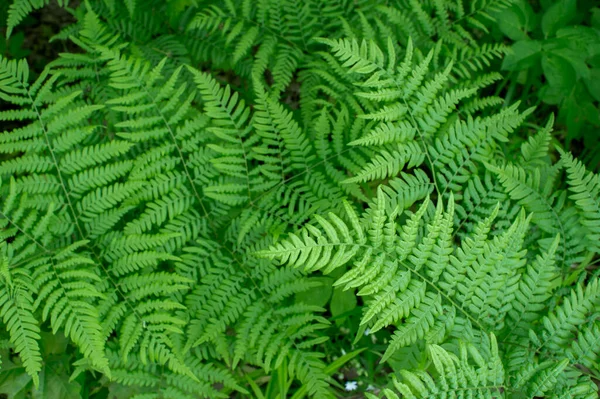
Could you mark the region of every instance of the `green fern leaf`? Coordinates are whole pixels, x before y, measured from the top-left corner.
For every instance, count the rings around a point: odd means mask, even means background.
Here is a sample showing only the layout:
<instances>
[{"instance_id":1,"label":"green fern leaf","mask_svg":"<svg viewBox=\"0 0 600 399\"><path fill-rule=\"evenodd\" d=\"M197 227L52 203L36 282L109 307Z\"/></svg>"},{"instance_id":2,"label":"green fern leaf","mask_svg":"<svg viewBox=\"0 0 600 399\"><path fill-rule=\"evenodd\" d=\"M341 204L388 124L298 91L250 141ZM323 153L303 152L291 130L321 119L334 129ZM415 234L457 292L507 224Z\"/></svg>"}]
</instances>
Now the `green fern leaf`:
<instances>
[{"instance_id":1,"label":"green fern leaf","mask_svg":"<svg viewBox=\"0 0 600 399\"><path fill-rule=\"evenodd\" d=\"M38 341L41 337L38 322L33 314L35 310L32 295L32 285L26 271L10 267L10 260L7 246L4 242L1 247L2 255L0 266L0 274L2 278L2 287L0 291L0 313L10 335L10 340L14 345L15 351L21 358L26 371L33 380L35 387L39 386L39 373L42 368L42 360L40 348Z\"/></svg>"}]
</instances>

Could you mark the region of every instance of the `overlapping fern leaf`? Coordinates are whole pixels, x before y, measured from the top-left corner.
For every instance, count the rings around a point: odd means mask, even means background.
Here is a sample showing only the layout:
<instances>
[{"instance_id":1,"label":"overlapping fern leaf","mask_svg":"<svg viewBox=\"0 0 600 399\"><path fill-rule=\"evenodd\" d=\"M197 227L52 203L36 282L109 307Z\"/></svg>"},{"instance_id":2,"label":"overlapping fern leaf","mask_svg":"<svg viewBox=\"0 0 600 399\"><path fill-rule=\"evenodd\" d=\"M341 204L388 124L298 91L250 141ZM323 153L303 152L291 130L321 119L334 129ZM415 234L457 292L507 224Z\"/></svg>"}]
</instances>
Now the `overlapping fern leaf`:
<instances>
[{"instance_id":1,"label":"overlapping fern leaf","mask_svg":"<svg viewBox=\"0 0 600 399\"><path fill-rule=\"evenodd\" d=\"M582 331L581 346L576 343L569 349L578 328L598 307L597 281L575 289L564 303L546 315L548 299L559 284L561 270L556 264L560 235L556 236L551 245L529 265L524 241L532 220L523 210L510 226L494 237L490 235L490 229L499 227L493 220L498 217L499 206L458 245L453 239L453 198L444 208L441 202L434 209L427 196L415 212L405 209L380 189L377 198L360 217L349 204L345 204L345 214L316 216L314 222L287 239L259 252L259 256L277 259L284 263L310 271L320 270L327 275L339 267L346 271L333 284L344 289L357 289L365 304L358 339L365 332L372 334L388 326L396 326L382 361L388 360L403 346L420 346L422 342L458 345L466 336L480 348L490 332L508 337L501 347L501 356L513 356L512 351L524 345L533 353L543 350L546 361L536 361L537 366L526 372L521 364L509 364L511 373L525 372L516 383L499 379L495 389L487 385L480 397L494 397L494 390L507 389L522 392L535 392L537 396L555 389L580 389L584 392L595 392L588 383L586 390L581 387L558 387L569 382L561 373L565 368L585 379L577 365L593 353L590 346L596 345L588 330ZM398 385L407 396L416 377L402 373L406 383ZM541 336L533 335L531 328L539 322L545 327ZM427 385L437 393L441 386L431 381ZM435 353L431 353L436 369L441 373ZM398 216L406 212L403 224L398 225ZM442 389L449 389L442 377ZM555 362L555 356L563 359Z\"/></svg>"},{"instance_id":2,"label":"overlapping fern leaf","mask_svg":"<svg viewBox=\"0 0 600 399\"><path fill-rule=\"evenodd\" d=\"M436 373L438 373L440 382L436 383L430 375L422 371L401 371L402 383L394 376L392 382L394 388L384 388L383 393L385 398L390 399L428 397L484 398L500 398L505 388L503 384L504 373L495 338L492 334L488 342L485 356L472 347L468 348L463 344L460 349L460 357L450 353L440 346L433 344L428 347L428 353ZM378 396L367 393L368 399L374 399ZM474 362L470 363L469 354L471 354Z\"/></svg>"},{"instance_id":3,"label":"overlapping fern leaf","mask_svg":"<svg viewBox=\"0 0 600 399\"><path fill-rule=\"evenodd\" d=\"M600 250L600 179L566 151L553 164L551 142L552 119L521 147L521 157L507 157L505 145L532 112L516 104L496 110L499 98L479 96L498 76L484 72L486 63L504 51L503 45L476 45L475 38L489 12L508 5L509 1L402 1L379 4L367 1L301 1L151 2L151 11L141 9L137 1L84 1L78 24L59 33L84 51L64 54L32 80L26 62L0 59L0 98L10 106L0 114L7 127L0 137L0 316L8 342L36 387L44 368L42 335L63 333L76 350L71 375L101 375L118 395L137 398L253 397L257 380L280 378L280 397L293 385L298 395L326 398L340 396L327 349L332 317L327 308L305 304L301 294L320 287L318 278L332 280L337 291L357 297L361 313L354 345L366 335L383 344L380 361L392 370L388 386L378 386L380 397L597 397L600 288L593 260ZM42 2L23 1L11 6L10 29Z\"/></svg>"},{"instance_id":4,"label":"overlapping fern leaf","mask_svg":"<svg viewBox=\"0 0 600 399\"><path fill-rule=\"evenodd\" d=\"M4 133L0 151L8 155L21 150L23 155L4 161L1 165L3 202L2 212L3 238L12 240L4 255L6 289L10 291L11 301L23 301L23 311L41 310L40 320L49 320L53 331L63 329L94 367L109 374L108 363L104 353L104 340L96 304L103 295L96 287L100 271L92 253L80 250L88 243L85 236L84 213L94 207L101 207L105 200L99 200L92 191L87 197L74 194L81 188L78 172L93 164L110 165L114 158L126 151L128 147L119 143L108 145L88 139L96 127L82 123L101 107L77 102L77 92L49 106L44 104L52 79L46 80L47 75L43 75L30 87L27 79L28 69L25 63L10 62L2 59L2 94L6 101L25 106L21 110L5 111L5 115L23 122L23 127ZM21 284L15 285L10 281L13 273L17 283L23 273L31 278L27 291ZM37 365L29 363L28 371L39 370L39 361ZM29 322L37 328L38 321L30 316ZM37 335L28 333L28 341ZM93 189L93 185L80 193ZM87 139L85 145L77 149Z\"/></svg>"},{"instance_id":5,"label":"overlapping fern leaf","mask_svg":"<svg viewBox=\"0 0 600 399\"><path fill-rule=\"evenodd\" d=\"M409 202L400 199L406 196L407 185L396 191L380 187L368 210L360 217L348 202L343 211L315 217L311 224L258 254L312 272L319 270L328 275L339 268L346 271L333 284L344 289L357 289L365 304L357 341L364 332L375 334L383 328L396 327L382 360L388 360L401 348L411 346L421 348L423 342L457 344L466 337L480 345L488 333L515 338L515 342L502 347L502 356L513 357L513 345L546 347L547 343L531 335L531 328L543 323L552 337L569 336L595 306L594 282L574 297L585 307L574 311L575 302L563 305L577 318L571 320L565 313L545 316L553 292L569 272L568 268L581 262L585 254L583 232L576 227L584 220L593 232L597 197L594 176L566 155L562 162L568 162L574 203L568 201L566 192L556 191L555 186L562 164L551 165L547 159L549 125L522 147L523 159L511 164L505 159L500 146L532 111L518 112L516 106L490 116L462 115L453 111L460 98L456 89L445 96L440 95L452 65L436 75L426 75L432 54L421 58L421 62L411 71L413 51L409 42L403 61L397 68L395 45L389 41L386 54L372 41L322 40L331 47L340 63L329 58L330 69L345 68L353 79L350 85L360 87L352 96L364 113L357 118L372 120L371 128L349 144L370 147L375 151L370 160L345 183L383 181L401 174L420 176L424 169L432 176L425 180L430 186ZM540 394L553 391L574 392L580 388L583 396L595 391L579 371L564 339L545 353L546 361L540 360L513 386L506 380L502 389ZM433 188L439 204L432 207L428 194ZM411 185L417 182L404 177L403 182ZM563 378L563 370L569 370L569 378ZM582 385L568 385L577 379ZM509 370L514 374L521 364Z\"/></svg>"}]
</instances>

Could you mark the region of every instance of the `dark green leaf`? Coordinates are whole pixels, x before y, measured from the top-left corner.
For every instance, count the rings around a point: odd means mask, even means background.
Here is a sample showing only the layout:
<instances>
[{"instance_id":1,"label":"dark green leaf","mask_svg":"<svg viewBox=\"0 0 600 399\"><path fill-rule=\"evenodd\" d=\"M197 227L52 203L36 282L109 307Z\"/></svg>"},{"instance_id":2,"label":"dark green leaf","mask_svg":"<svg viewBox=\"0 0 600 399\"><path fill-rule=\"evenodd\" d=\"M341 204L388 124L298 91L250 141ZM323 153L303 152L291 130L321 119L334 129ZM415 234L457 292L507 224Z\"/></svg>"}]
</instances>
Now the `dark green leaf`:
<instances>
[{"instance_id":1,"label":"dark green leaf","mask_svg":"<svg viewBox=\"0 0 600 399\"><path fill-rule=\"evenodd\" d=\"M565 26L572 21L576 14L576 0L560 0L551 6L544 14L541 21L542 29L545 38L553 36L557 30Z\"/></svg>"},{"instance_id":2,"label":"dark green leaf","mask_svg":"<svg viewBox=\"0 0 600 399\"><path fill-rule=\"evenodd\" d=\"M298 293L296 296L296 301L305 303L305 304L314 306L323 307L325 306L331 297L332 293L332 287L333 279L328 277L318 277L311 280L319 281L321 285L312 288L306 291Z\"/></svg>"},{"instance_id":3,"label":"dark green leaf","mask_svg":"<svg viewBox=\"0 0 600 399\"><path fill-rule=\"evenodd\" d=\"M600 7L596 7L591 9L591 15L592 15L591 19L591 23L592 27L597 28L595 29L600 29Z\"/></svg>"},{"instance_id":4,"label":"dark green leaf","mask_svg":"<svg viewBox=\"0 0 600 399\"><path fill-rule=\"evenodd\" d=\"M45 366L41 374L41 381L39 390L34 391L33 398L36 399L81 399L81 387L79 383L73 381L69 381L69 377L65 372L57 373L58 368L47 366Z\"/></svg>"},{"instance_id":5,"label":"dark green leaf","mask_svg":"<svg viewBox=\"0 0 600 399\"><path fill-rule=\"evenodd\" d=\"M536 23L536 17L530 5L523 0L519 0L510 7L506 8L494 15L500 29L506 36L515 41L528 39L528 33L532 31Z\"/></svg>"},{"instance_id":6,"label":"dark green leaf","mask_svg":"<svg viewBox=\"0 0 600 399\"><path fill-rule=\"evenodd\" d=\"M595 68L590 70L590 74L589 78L584 81L589 92L595 100L600 101L600 68Z\"/></svg>"},{"instance_id":7,"label":"dark green leaf","mask_svg":"<svg viewBox=\"0 0 600 399\"><path fill-rule=\"evenodd\" d=\"M560 49L554 50L551 54L553 57L562 58L562 60L570 64L576 74L576 78L588 79L590 71L588 67L585 62L585 53L579 52L573 49L566 48L564 49Z\"/></svg>"},{"instance_id":8,"label":"dark green leaf","mask_svg":"<svg viewBox=\"0 0 600 399\"><path fill-rule=\"evenodd\" d=\"M356 307L357 303L356 297L353 290L343 291L337 287L333 292L333 296L331 301L330 308L332 316L336 316L350 311Z\"/></svg>"},{"instance_id":9,"label":"dark green leaf","mask_svg":"<svg viewBox=\"0 0 600 399\"><path fill-rule=\"evenodd\" d=\"M584 102L580 105L580 106L588 121L592 124L598 126L600 126L600 111L592 102L588 101Z\"/></svg>"},{"instance_id":10,"label":"dark green leaf","mask_svg":"<svg viewBox=\"0 0 600 399\"><path fill-rule=\"evenodd\" d=\"M513 71L529 68L535 64L539 60L542 49L541 41L524 40L516 42L512 47L510 52L505 58L502 65L502 69Z\"/></svg>"},{"instance_id":11,"label":"dark green leaf","mask_svg":"<svg viewBox=\"0 0 600 399\"><path fill-rule=\"evenodd\" d=\"M567 90L575 84L576 78L576 74L574 69L570 63L565 59L553 53L549 53L542 56L542 66L545 77L549 85Z\"/></svg>"},{"instance_id":12,"label":"dark green leaf","mask_svg":"<svg viewBox=\"0 0 600 399\"><path fill-rule=\"evenodd\" d=\"M565 91L561 88L555 86L545 85L538 91L538 96L544 103L552 105L556 105L560 104L563 99L565 95Z\"/></svg>"}]
</instances>

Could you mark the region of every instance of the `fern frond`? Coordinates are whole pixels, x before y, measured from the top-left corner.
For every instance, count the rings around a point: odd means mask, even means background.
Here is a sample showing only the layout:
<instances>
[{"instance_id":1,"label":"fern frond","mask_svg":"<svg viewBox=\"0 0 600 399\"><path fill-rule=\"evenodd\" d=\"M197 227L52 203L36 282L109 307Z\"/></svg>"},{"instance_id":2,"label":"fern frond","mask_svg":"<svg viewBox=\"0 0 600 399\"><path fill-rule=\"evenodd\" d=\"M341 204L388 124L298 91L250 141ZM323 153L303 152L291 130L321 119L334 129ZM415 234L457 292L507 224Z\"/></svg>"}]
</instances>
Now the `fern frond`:
<instances>
[{"instance_id":1,"label":"fern frond","mask_svg":"<svg viewBox=\"0 0 600 399\"><path fill-rule=\"evenodd\" d=\"M34 307L39 309L43 304L42 313L43 320L49 319L55 333L64 326L65 335L69 336L95 368L109 375L108 361L104 353L104 339L98 313L92 303L103 295L96 289L95 285L101 279L91 266L95 263L87 257L76 254L75 250L87 244L85 241L75 243L64 249L43 263L38 264L32 275L33 284L38 294Z\"/></svg>"},{"instance_id":2,"label":"fern frond","mask_svg":"<svg viewBox=\"0 0 600 399\"><path fill-rule=\"evenodd\" d=\"M402 324L394 333L386 351L383 356L381 361L384 362L388 360L397 349L410 345L416 342L420 337L424 337L433 325L436 317L442 312L441 303L441 298L432 294L428 294L423 300L412 312L411 316L406 323Z\"/></svg>"},{"instance_id":3,"label":"fern frond","mask_svg":"<svg viewBox=\"0 0 600 399\"><path fill-rule=\"evenodd\" d=\"M26 98L29 76L29 68L27 62L24 60L9 60L3 57L0 57L0 96L3 100L17 104L27 104L31 102L31 99ZM24 119L25 115L22 111L16 111L16 115L14 115Z\"/></svg>"},{"instance_id":4,"label":"fern frond","mask_svg":"<svg viewBox=\"0 0 600 399\"><path fill-rule=\"evenodd\" d=\"M558 284L558 280L559 274L555 265L555 255L561 238L557 236L547 251L542 254L542 256L537 256L534 262L526 268L528 269L521 278L518 289L515 293L515 299L508 315L511 320L511 328L508 336L513 333L522 334L527 334L531 322L537 319L545 304Z\"/></svg>"},{"instance_id":5,"label":"fern frond","mask_svg":"<svg viewBox=\"0 0 600 399\"><path fill-rule=\"evenodd\" d=\"M471 365L467 356L466 351L462 352L460 358L437 345L430 345L427 350L436 373L435 379L425 371L416 371L412 372L404 370L400 373L402 380L398 381L394 375L393 384L395 389L405 397L410 398L438 396L444 397L449 396L459 398L494 398L499 396L504 388L502 370L487 369L486 364ZM492 334L492 358L488 360L489 364L499 361L496 342ZM477 360L482 355L476 352L470 352ZM394 392L390 389L390 393Z\"/></svg>"},{"instance_id":6,"label":"fern frond","mask_svg":"<svg viewBox=\"0 0 600 399\"><path fill-rule=\"evenodd\" d=\"M10 335L10 341L14 346L15 352L19 354L26 371L33 380L35 387L39 386L39 373L42 368L42 360L40 347L38 342L41 338L38 322L34 315L34 303L32 295L34 288L26 270L11 268L9 251L5 242L3 242L1 248L0 276L2 276L2 287L0 291L0 313Z\"/></svg>"},{"instance_id":7,"label":"fern frond","mask_svg":"<svg viewBox=\"0 0 600 399\"><path fill-rule=\"evenodd\" d=\"M589 313L593 311L597 305L600 294L600 284L598 280L594 280L584 287L580 284L575 287L565 299L563 303L542 320L544 327L538 347L548 350L556 350L560 352L562 347L572 340L574 332L584 323Z\"/></svg>"},{"instance_id":8,"label":"fern frond","mask_svg":"<svg viewBox=\"0 0 600 399\"><path fill-rule=\"evenodd\" d=\"M567 169L568 176L569 190L574 193L569 197L574 200L577 207L582 217L582 225L586 227L590 232L587 239L592 251L600 252L600 247L598 243L600 239L600 177L590 172L586 171L584 166L580 161L576 160L568 153L563 153L561 159Z\"/></svg>"},{"instance_id":9,"label":"fern frond","mask_svg":"<svg viewBox=\"0 0 600 399\"><path fill-rule=\"evenodd\" d=\"M598 361L598 357L600 341L600 330L597 322L578 331L577 340L574 340L567 353L572 364L579 364L593 370Z\"/></svg>"},{"instance_id":10,"label":"fern frond","mask_svg":"<svg viewBox=\"0 0 600 399\"><path fill-rule=\"evenodd\" d=\"M357 176L344 180L345 183L363 182L397 176L404 167L412 168L418 166L423 163L425 156L420 146L414 143L408 143L404 145L399 145L395 148L391 147L389 153L387 150L383 150L366 165Z\"/></svg>"},{"instance_id":11,"label":"fern frond","mask_svg":"<svg viewBox=\"0 0 600 399\"><path fill-rule=\"evenodd\" d=\"M10 4L8 11L7 27L6 36L8 39L10 37L14 28L26 17L30 14L33 10L41 8L48 4L50 0L16 0ZM62 0L58 2L64 4L65 0ZM66 0L67 4L69 0Z\"/></svg>"},{"instance_id":12,"label":"fern frond","mask_svg":"<svg viewBox=\"0 0 600 399\"><path fill-rule=\"evenodd\" d=\"M540 130L536 135L530 137L527 142L524 142L520 149L525 162L533 166L541 166L547 164L544 161L547 156L551 139L551 130L554 123L554 117L552 114L544 129Z\"/></svg>"}]
</instances>

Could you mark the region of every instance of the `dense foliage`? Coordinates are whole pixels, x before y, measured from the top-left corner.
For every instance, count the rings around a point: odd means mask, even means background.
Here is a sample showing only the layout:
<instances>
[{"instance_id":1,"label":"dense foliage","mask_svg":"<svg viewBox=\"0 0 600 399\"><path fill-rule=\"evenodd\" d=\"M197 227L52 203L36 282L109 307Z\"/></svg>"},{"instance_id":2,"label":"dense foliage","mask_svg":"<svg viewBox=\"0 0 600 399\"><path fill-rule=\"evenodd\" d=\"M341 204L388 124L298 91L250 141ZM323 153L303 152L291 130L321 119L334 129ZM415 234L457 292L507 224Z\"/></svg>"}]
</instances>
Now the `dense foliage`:
<instances>
[{"instance_id":1,"label":"dense foliage","mask_svg":"<svg viewBox=\"0 0 600 399\"><path fill-rule=\"evenodd\" d=\"M599 9L563 0L570 14L560 15L552 4L535 5L542 27L530 21L534 8L525 1L497 0L327 0L171 0L58 0L73 17L51 41L64 41L66 50L36 69L26 62L21 25L49 0L14 0L6 10L6 44L0 63L0 122L0 239L0 392L10 398L336 398L596 398L600 376L600 286L597 262L600 251L600 175L594 173L597 160L580 146L599 147L597 131ZM568 59L572 37L584 38L585 52ZM587 120L573 117L570 102L581 99ZM530 88L539 89L543 113L531 107ZM527 18L521 27L505 22L521 10ZM557 129L549 106L558 106ZM581 9L596 16L579 19Z\"/></svg>"},{"instance_id":2,"label":"dense foliage","mask_svg":"<svg viewBox=\"0 0 600 399\"><path fill-rule=\"evenodd\" d=\"M503 60L502 69L511 72L506 81L508 88L505 99L509 101L518 100L537 107L537 112L541 118L557 107L557 123L565 127L564 140L568 147L572 140L581 140L584 145L581 154L582 160L596 168L600 165L600 108L600 35L600 7L593 8L595 1L575 0L545 1L545 7L535 12L532 5L523 0L514 0L511 6L496 14L499 30L513 41L512 52ZM521 91L516 90L518 85L524 86Z\"/></svg>"}]
</instances>

